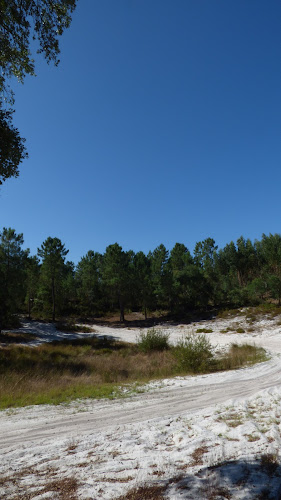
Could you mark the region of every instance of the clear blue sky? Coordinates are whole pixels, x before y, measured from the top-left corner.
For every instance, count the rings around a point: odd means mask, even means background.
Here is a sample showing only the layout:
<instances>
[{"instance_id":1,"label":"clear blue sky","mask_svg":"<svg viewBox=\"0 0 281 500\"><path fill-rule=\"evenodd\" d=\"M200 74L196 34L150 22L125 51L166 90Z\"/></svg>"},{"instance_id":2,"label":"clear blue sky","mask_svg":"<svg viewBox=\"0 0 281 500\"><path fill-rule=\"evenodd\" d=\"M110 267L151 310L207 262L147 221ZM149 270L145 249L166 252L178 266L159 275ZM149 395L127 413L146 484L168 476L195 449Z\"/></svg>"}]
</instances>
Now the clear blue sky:
<instances>
[{"instance_id":1,"label":"clear blue sky","mask_svg":"<svg viewBox=\"0 0 281 500\"><path fill-rule=\"evenodd\" d=\"M177 241L183 243L192 251L197 241L212 237L220 247L242 235L251 239L260 239L262 233L281 233L281 162L281 3L275 0L80 0L71 25L61 39L61 62L58 68L47 65L43 58L37 61L37 78L27 77L24 85L16 84L15 123L25 138L30 157L21 165L19 178L7 181L0 190L0 227L11 227L24 235L25 243L33 255L48 236L58 236L70 251L68 257L76 263L90 249L104 253L107 245L117 241L125 249L150 251L163 242L170 250Z\"/></svg>"}]
</instances>

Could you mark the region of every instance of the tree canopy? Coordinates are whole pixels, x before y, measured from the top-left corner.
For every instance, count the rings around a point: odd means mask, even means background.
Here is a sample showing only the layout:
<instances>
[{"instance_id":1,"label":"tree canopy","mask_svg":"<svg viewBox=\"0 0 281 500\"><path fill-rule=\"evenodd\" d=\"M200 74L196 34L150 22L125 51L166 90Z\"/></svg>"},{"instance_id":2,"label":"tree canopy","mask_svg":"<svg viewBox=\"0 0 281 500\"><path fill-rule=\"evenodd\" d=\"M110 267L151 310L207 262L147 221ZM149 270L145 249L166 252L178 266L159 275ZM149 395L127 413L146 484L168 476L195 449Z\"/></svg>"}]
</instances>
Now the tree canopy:
<instances>
[{"instance_id":1,"label":"tree canopy","mask_svg":"<svg viewBox=\"0 0 281 500\"><path fill-rule=\"evenodd\" d=\"M0 184L10 177L15 177L19 175L18 166L27 156L24 141L19 132L12 124L12 118L14 99L14 94L10 87L10 77L15 77L22 83L26 75L35 75L35 64L30 47L31 40L36 40L40 43L37 53L42 53L48 63L53 62L56 66L59 62L59 38L70 25L71 21L71 15L76 6L77 0L0 0L0 66L1 70L0 81L0 163Z\"/></svg>"},{"instance_id":2,"label":"tree canopy","mask_svg":"<svg viewBox=\"0 0 281 500\"><path fill-rule=\"evenodd\" d=\"M22 250L23 235L10 228L4 228L0 235L0 328L11 324L16 313L23 312L45 319L77 315L81 318L106 315L119 309L121 322L125 321L127 312L143 312L146 320L152 311L165 312L179 317L188 315L192 312L253 305L266 301L281 303L281 235L277 234L262 235L262 239L254 241L241 237L219 249L212 238L196 243L193 255L184 244L176 243L170 251L162 244L146 254L130 250L126 251L117 243L108 246L103 254L90 250L80 260L76 266L71 262L65 261L68 251L59 238L48 237L38 249L37 256L30 256L28 250Z\"/></svg>"}]
</instances>

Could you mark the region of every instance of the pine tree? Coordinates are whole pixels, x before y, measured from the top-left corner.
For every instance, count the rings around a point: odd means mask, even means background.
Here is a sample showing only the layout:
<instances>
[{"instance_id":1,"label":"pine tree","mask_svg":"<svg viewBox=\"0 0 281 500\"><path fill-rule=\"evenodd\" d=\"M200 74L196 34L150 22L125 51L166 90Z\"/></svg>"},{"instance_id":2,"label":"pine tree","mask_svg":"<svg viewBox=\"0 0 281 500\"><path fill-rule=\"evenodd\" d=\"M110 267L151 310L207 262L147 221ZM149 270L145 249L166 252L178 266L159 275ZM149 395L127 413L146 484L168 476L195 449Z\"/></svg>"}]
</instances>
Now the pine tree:
<instances>
[{"instance_id":1,"label":"pine tree","mask_svg":"<svg viewBox=\"0 0 281 500\"><path fill-rule=\"evenodd\" d=\"M55 321L56 314L57 296L62 283L65 269L65 257L68 252L65 248L60 239L56 238L48 237L38 250L38 255L42 260L40 283L44 293L45 291L45 298L51 302L52 312L52 320Z\"/></svg>"}]
</instances>

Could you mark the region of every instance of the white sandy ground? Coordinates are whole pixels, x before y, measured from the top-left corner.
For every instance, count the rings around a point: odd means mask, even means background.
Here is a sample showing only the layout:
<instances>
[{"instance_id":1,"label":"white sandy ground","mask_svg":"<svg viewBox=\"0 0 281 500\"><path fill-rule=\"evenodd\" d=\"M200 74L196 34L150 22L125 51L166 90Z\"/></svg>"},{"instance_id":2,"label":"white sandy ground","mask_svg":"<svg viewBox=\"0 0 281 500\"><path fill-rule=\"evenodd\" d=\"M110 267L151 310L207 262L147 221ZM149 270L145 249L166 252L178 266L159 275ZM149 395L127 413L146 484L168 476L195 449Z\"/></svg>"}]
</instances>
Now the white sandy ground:
<instances>
[{"instance_id":1,"label":"white sandy ground","mask_svg":"<svg viewBox=\"0 0 281 500\"><path fill-rule=\"evenodd\" d=\"M170 335L170 341L175 342L188 332L196 332L197 328L211 328L214 332L206 334L217 350L225 349L231 342L260 344L272 355L270 360L255 366L230 372L191 377L178 377L148 384L143 393L111 401L84 400L58 406L40 406L0 412L0 446L1 452L0 499L23 498L59 498L54 491L42 492L47 483L66 477L78 479L78 499L114 499L132 488L148 484L161 484L167 486L165 494L167 499L249 499L268 498L281 499L281 467L268 465L269 461L278 462L281 458L281 334L280 317L255 321L252 333L219 333L228 327L249 329L249 325L244 317L238 317L228 320L219 319L190 325L163 327ZM24 325L24 331L38 334L40 342L71 336L57 331L52 325L31 322ZM96 333L135 342L140 330L94 326ZM2 485L2 477L11 478ZM74 338L86 334L73 334Z\"/></svg>"}]
</instances>

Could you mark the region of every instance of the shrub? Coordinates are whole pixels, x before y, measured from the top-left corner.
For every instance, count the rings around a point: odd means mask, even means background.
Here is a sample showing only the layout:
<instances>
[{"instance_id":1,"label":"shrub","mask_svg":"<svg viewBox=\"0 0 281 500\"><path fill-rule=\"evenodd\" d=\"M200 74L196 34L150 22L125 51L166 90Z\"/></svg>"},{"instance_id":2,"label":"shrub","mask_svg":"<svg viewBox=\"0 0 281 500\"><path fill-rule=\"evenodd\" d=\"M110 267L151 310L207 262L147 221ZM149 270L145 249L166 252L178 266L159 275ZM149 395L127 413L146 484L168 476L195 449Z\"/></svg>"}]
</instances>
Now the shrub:
<instances>
[{"instance_id":1,"label":"shrub","mask_svg":"<svg viewBox=\"0 0 281 500\"><path fill-rule=\"evenodd\" d=\"M196 331L196 333L212 333L213 331L210 327L209 329L207 328L198 328Z\"/></svg>"},{"instance_id":2,"label":"shrub","mask_svg":"<svg viewBox=\"0 0 281 500\"><path fill-rule=\"evenodd\" d=\"M189 371L196 373L204 372L209 370L212 364L213 358L212 348L211 344L204 335L188 335L181 340L174 349L174 353L178 361L180 368Z\"/></svg>"},{"instance_id":3,"label":"shrub","mask_svg":"<svg viewBox=\"0 0 281 500\"><path fill-rule=\"evenodd\" d=\"M139 349L143 352L156 351L162 351L170 348L168 341L169 334L157 329L153 328L147 331L147 333L141 332L138 339L138 345Z\"/></svg>"}]
</instances>

